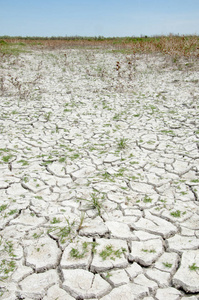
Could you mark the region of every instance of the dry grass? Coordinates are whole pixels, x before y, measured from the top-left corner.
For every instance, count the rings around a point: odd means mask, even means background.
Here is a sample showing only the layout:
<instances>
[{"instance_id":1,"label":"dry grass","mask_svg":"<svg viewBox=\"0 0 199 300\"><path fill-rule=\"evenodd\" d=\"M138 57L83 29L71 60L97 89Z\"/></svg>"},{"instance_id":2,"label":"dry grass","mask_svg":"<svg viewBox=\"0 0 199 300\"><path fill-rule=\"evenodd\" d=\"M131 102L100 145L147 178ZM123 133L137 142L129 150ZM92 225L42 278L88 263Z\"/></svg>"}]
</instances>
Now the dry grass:
<instances>
[{"instance_id":1,"label":"dry grass","mask_svg":"<svg viewBox=\"0 0 199 300\"><path fill-rule=\"evenodd\" d=\"M21 47L26 46L33 48L54 49L81 48L98 48L113 49L117 51L123 51L129 53L161 53L170 55L174 57L184 56L185 57L199 57L199 36L178 36L170 35L168 36L146 37L137 38L131 37L118 38L90 37L91 38L83 37L65 37L67 38L59 37L46 38L30 37L25 38L21 37L0 37L0 51L1 53L6 46L13 46L17 45Z\"/></svg>"}]
</instances>

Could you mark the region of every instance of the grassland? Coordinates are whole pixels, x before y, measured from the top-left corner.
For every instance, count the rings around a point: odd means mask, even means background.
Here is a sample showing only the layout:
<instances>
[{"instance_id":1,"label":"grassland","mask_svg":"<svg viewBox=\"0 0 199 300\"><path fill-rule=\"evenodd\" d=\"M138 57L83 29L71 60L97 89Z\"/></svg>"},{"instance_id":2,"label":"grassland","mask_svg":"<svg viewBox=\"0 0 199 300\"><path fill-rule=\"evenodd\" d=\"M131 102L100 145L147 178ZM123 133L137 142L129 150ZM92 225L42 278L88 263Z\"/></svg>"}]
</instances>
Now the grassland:
<instances>
[{"instance_id":1,"label":"grassland","mask_svg":"<svg viewBox=\"0 0 199 300\"><path fill-rule=\"evenodd\" d=\"M168 35L170 36L138 37L118 37L106 38L101 36L97 37L83 37L79 36L65 37L20 37L0 36L0 53L6 54L16 54L21 51L26 51L31 48L56 49L64 49L73 47L82 48L110 48L114 51L118 51L126 53L161 53L173 56L174 57L184 56L185 57L194 57L199 58L199 36L195 35L189 36L182 36Z\"/></svg>"}]
</instances>

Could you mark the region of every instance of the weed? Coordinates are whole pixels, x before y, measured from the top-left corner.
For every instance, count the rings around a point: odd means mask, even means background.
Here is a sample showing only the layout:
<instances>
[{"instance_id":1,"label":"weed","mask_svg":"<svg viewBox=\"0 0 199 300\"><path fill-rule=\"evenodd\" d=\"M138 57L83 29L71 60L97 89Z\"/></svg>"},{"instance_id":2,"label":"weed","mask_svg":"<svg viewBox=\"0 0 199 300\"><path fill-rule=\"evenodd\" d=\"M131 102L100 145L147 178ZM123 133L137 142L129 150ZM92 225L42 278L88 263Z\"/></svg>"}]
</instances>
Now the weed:
<instances>
[{"instance_id":1,"label":"weed","mask_svg":"<svg viewBox=\"0 0 199 300\"><path fill-rule=\"evenodd\" d=\"M72 248L70 252L70 256L76 259L80 259L84 257L87 252L88 254L88 242L83 242L82 246L82 250L81 252L77 249L76 248Z\"/></svg>"},{"instance_id":2,"label":"weed","mask_svg":"<svg viewBox=\"0 0 199 300\"><path fill-rule=\"evenodd\" d=\"M2 158L3 162L7 163L12 159L13 155L9 154L11 155L3 156Z\"/></svg>"},{"instance_id":3,"label":"weed","mask_svg":"<svg viewBox=\"0 0 199 300\"><path fill-rule=\"evenodd\" d=\"M83 242L81 246L81 249L80 250L76 248L72 248L70 252L70 256L73 258L78 259L84 258L85 256L89 251L88 246L91 245L91 253L96 253L96 246L99 244L95 242Z\"/></svg>"},{"instance_id":4,"label":"weed","mask_svg":"<svg viewBox=\"0 0 199 300\"><path fill-rule=\"evenodd\" d=\"M75 153L69 157L71 158L69 159L74 160L80 157L80 154L79 153Z\"/></svg>"},{"instance_id":5,"label":"weed","mask_svg":"<svg viewBox=\"0 0 199 300\"><path fill-rule=\"evenodd\" d=\"M66 157L61 157L59 160L60 163L62 163L66 161Z\"/></svg>"},{"instance_id":6,"label":"weed","mask_svg":"<svg viewBox=\"0 0 199 300\"><path fill-rule=\"evenodd\" d=\"M1 205L0 208L0 212L1 212L7 208L7 205L5 204L3 205Z\"/></svg>"},{"instance_id":7,"label":"weed","mask_svg":"<svg viewBox=\"0 0 199 300\"><path fill-rule=\"evenodd\" d=\"M111 277L113 275L109 272L107 272L106 277L107 279Z\"/></svg>"},{"instance_id":8,"label":"weed","mask_svg":"<svg viewBox=\"0 0 199 300\"><path fill-rule=\"evenodd\" d=\"M139 162L135 161L133 161L129 163L132 165L139 164Z\"/></svg>"},{"instance_id":9,"label":"weed","mask_svg":"<svg viewBox=\"0 0 199 300\"><path fill-rule=\"evenodd\" d=\"M1 259L0 264L0 281L7 279L9 275L9 273L13 272L15 270L16 264L14 260L12 259L17 256L14 253L13 245L11 241L3 241L1 237L0 244L1 248L0 253L0 257L4 257L2 256L7 255L10 257L6 259Z\"/></svg>"},{"instance_id":10,"label":"weed","mask_svg":"<svg viewBox=\"0 0 199 300\"><path fill-rule=\"evenodd\" d=\"M191 180L191 182L195 183L199 183L199 179L195 179Z\"/></svg>"},{"instance_id":11,"label":"weed","mask_svg":"<svg viewBox=\"0 0 199 300\"><path fill-rule=\"evenodd\" d=\"M50 119L52 112L49 112L45 114L44 117L46 120L46 121L50 121Z\"/></svg>"},{"instance_id":12,"label":"weed","mask_svg":"<svg viewBox=\"0 0 199 300\"><path fill-rule=\"evenodd\" d=\"M29 165L28 161L22 159L22 160L17 161L18 163L22 163L23 166Z\"/></svg>"},{"instance_id":13,"label":"weed","mask_svg":"<svg viewBox=\"0 0 199 300\"><path fill-rule=\"evenodd\" d=\"M33 234L33 238L36 239L40 238L44 232L42 231L39 233L35 233Z\"/></svg>"},{"instance_id":14,"label":"weed","mask_svg":"<svg viewBox=\"0 0 199 300\"><path fill-rule=\"evenodd\" d=\"M81 212L80 221L79 226L78 224L77 232L78 232L82 229L85 216L85 212Z\"/></svg>"},{"instance_id":15,"label":"weed","mask_svg":"<svg viewBox=\"0 0 199 300\"><path fill-rule=\"evenodd\" d=\"M111 180L111 175L107 172L106 172L102 174L102 177L106 180Z\"/></svg>"},{"instance_id":16,"label":"weed","mask_svg":"<svg viewBox=\"0 0 199 300\"><path fill-rule=\"evenodd\" d=\"M117 144L117 148L120 150L122 150L126 148L127 148L127 140L129 140L125 138L121 138L118 142Z\"/></svg>"},{"instance_id":17,"label":"weed","mask_svg":"<svg viewBox=\"0 0 199 300\"><path fill-rule=\"evenodd\" d=\"M95 241L91 242L92 247L91 250L91 251L93 254L97 252L96 248L99 244L96 242Z\"/></svg>"},{"instance_id":18,"label":"weed","mask_svg":"<svg viewBox=\"0 0 199 300\"><path fill-rule=\"evenodd\" d=\"M36 199L42 200L44 198L41 196L35 196L35 200Z\"/></svg>"},{"instance_id":19,"label":"weed","mask_svg":"<svg viewBox=\"0 0 199 300\"><path fill-rule=\"evenodd\" d=\"M7 214L11 215L15 214L19 211L16 209L12 210Z\"/></svg>"},{"instance_id":20,"label":"weed","mask_svg":"<svg viewBox=\"0 0 199 300\"><path fill-rule=\"evenodd\" d=\"M62 221L58 218L54 217L52 221L51 220L51 224L61 223L60 222Z\"/></svg>"},{"instance_id":21,"label":"weed","mask_svg":"<svg viewBox=\"0 0 199 300\"><path fill-rule=\"evenodd\" d=\"M152 201L152 199L146 195L143 200L144 203L151 203Z\"/></svg>"},{"instance_id":22,"label":"weed","mask_svg":"<svg viewBox=\"0 0 199 300\"><path fill-rule=\"evenodd\" d=\"M119 121L121 119L121 115L118 113L116 113L113 118L113 120Z\"/></svg>"},{"instance_id":23,"label":"weed","mask_svg":"<svg viewBox=\"0 0 199 300\"><path fill-rule=\"evenodd\" d=\"M29 178L26 176L24 176L23 180L25 183L29 182Z\"/></svg>"},{"instance_id":24,"label":"weed","mask_svg":"<svg viewBox=\"0 0 199 300\"><path fill-rule=\"evenodd\" d=\"M177 210L178 211L172 212L171 211L170 215L176 218L182 217L181 216L181 211Z\"/></svg>"},{"instance_id":25,"label":"weed","mask_svg":"<svg viewBox=\"0 0 199 300\"><path fill-rule=\"evenodd\" d=\"M49 234L50 232L54 232L56 236L58 236L59 239L60 237L60 243L65 243L67 237L68 237L73 233L73 229L75 225L75 221L74 220L71 224L68 219L66 219L67 225L63 227L54 227L48 230Z\"/></svg>"},{"instance_id":26,"label":"weed","mask_svg":"<svg viewBox=\"0 0 199 300\"><path fill-rule=\"evenodd\" d=\"M142 249L142 252L149 253L156 253L156 250L154 249L149 250L147 249Z\"/></svg>"},{"instance_id":27,"label":"weed","mask_svg":"<svg viewBox=\"0 0 199 300\"><path fill-rule=\"evenodd\" d=\"M188 193L183 191L179 193L183 194L181 195L186 195Z\"/></svg>"},{"instance_id":28,"label":"weed","mask_svg":"<svg viewBox=\"0 0 199 300\"><path fill-rule=\"evenodd\" d=\"M64 112L71 112L73 110L66 108L65 107Z\"/></svg>"},{"instance_id":29,"label":"weed","mask_svg":"<svg viewBox=\"0 0 199 300\"><path fill-rule=\"evenodd\" d=\"M125 248L121 248L121 250L119 249L115 250L113 249L113 245L109 244L111 245L107 245L104 250L102 250L99 254L102 259L105 260L108 258L112 259L110 260L115 260L116 256L118 258L121 258L121 255L126 252L126 249Z\"/></svg>"},{"instance_id":30,"label":"weed","mask_svg":"<svg viewBox=\"0 0 199 300\"><path fill-rule=\"evenodd\" d=\"M0 268L0 273L3 274L5 274L0 276L0 281L4 280L8 278L8 274L11 272L13 272L16 266L16 265L15 261L11 260L12 261L9 261L5 259L3 259L2 261L1 259Z\"/></svg>"},{"instance_id":31,"label":"weed","mask_svg":"<svg viewBox=\"0 0 199 300\"><path fill-rule=\"evenodd\" d=\"M91 201L90 199L91 205L91 207L97 210L98 211L98 215L101 215L101 210L103 206L102 205L102 204L99 199L97 194L96 193L92 193L91 196Z\"/></svg>"},{"instance_id":32,"label":"weed","mask_svg":"<svg viewBox=\"0 0 199 300\"><path fill-rule=\"evenodd\" d=\"M172 130L161 130L161 133L169 134L173 136L175 135L174 131Z\"/></svg>"},{"instance_id":33,"label":"weed","mask_svg":"<svg viewBox=\"0 0 199 300\"><path fill-rule=\"evenodd\" d=\"M171 268L172 266L173 265L167 262L162 264L167 268Z\"/></svg>"},{"instance_id":34,"label":"weed","mask_svg":"<svg viewBox=\"0 0 199 300\"><path fill-rule=\"evenodd\" d=\"M124 176L124 171L125 173L126 168L121 168L117 171L119 172L115 174L115 177L120 177Z\"/></svg>"},{"instance_id":35,"label":"weed","mask_svg":"<svg viewBox=\"0 0 199 300\"><path fill-rule=\"evenodd\" d=\"M195 263L193 263L193 264L189 266L189 268L191 271L195 271L199 270L199 267L195 265L197 264Z\"/></svg>"}]
</instances>

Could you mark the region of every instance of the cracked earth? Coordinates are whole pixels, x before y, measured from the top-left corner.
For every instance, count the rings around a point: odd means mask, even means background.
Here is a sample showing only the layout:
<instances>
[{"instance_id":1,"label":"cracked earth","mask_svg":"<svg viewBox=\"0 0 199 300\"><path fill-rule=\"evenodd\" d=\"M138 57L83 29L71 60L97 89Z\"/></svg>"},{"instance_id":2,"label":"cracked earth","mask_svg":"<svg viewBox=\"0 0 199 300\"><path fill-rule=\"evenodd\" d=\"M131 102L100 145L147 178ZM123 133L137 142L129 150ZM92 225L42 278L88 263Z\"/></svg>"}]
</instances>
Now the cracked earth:
<instances>
[{"instance_id":1,"label":"cracked earth","mask_svg":"<svg viewBox=\"0 0 199 300\"><path fill-rule=\"evenodd\" d=\"M63 50L34 50L15 56L2 56L0 64L1 71L0 92L0 239L0 298L10 300L23 299L66 300L79 299L122 300L145 299L194 300L199 299L199 91L198 60L180 58L175 60L168 56L156 55L138 55L126 54L106 49L67 49Z\"/></svg>"}]
</instances>

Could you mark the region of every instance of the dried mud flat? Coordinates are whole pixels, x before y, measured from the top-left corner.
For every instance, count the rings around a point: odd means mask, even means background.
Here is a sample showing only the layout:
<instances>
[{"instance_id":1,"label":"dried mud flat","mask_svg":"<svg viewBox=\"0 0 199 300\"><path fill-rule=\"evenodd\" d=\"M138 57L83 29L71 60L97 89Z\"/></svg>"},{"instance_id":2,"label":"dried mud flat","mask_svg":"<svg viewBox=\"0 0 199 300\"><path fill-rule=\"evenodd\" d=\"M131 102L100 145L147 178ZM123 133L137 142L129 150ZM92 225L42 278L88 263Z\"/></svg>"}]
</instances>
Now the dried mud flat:
<instances>
[{"instance_id":1,"label":"dried mud flat","mask_svg":"<svg viewBox=\"0 0 199 300\"><path fill-rule=\"evenodd\" d=\"M68 49L64 50L35 50L15 56L2 56L0 66L1 71L0 82L0 234L0 291L2 299L17 300L21 299L68 300L72 299L131 300L135 299L156 300L199 299L199 85L198 60L173 58L161 55L132 55L104 49Z\"/></svg>"}]
</instances>

